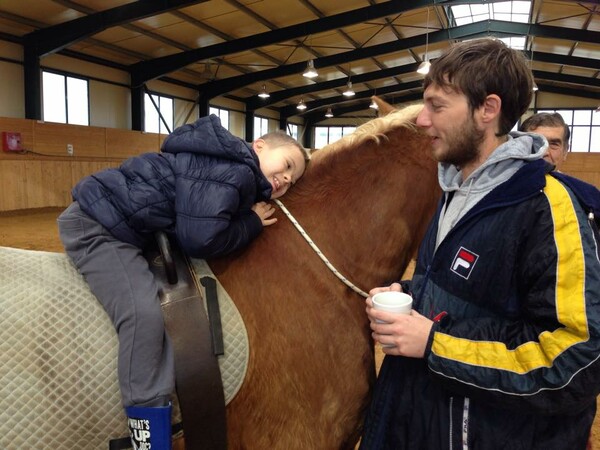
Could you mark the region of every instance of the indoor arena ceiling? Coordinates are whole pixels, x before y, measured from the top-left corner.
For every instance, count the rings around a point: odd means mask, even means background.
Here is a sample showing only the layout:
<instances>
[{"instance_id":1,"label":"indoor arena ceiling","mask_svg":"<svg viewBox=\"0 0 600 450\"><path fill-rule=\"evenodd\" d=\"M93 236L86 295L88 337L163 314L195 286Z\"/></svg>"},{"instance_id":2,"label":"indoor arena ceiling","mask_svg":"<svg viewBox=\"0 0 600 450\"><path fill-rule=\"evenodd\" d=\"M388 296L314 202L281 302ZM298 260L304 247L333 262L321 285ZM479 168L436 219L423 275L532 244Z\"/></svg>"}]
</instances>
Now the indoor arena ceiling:
<instances>
[{"instance_id":1,"label":"indoor arena ceiling","mask_svg":"<svg viewBox=\"0 0 600 450\"><path fill-rule=\"evenodd\" d=\"M600 99L600 7L597 1L534 0L530 2L416 0L206 0L202 1L50 0L0 0L0 39L23 44L25 51L38 56L44 68L44 57L55 52L127 71L133 86L143 86L148 80L157 79L198 90L199 100L225 96L244 102L249 111L266 106L278 110L284 118L300 114L313 121L320 120L328 107L334 108L337 116L367 109L371 95L376 94L393 103L415 100L422 96L422 76L415 71L424 59L435 59L451 42L488 36L511 39L521 45L531 62L535 80L540 91ZM311 79L301 76L312 59L319 76ZM342 95L350 80L356 94L352 98ZM300 113L295 107L301 99L309 107ZM263 89L271 95L266 100L257 96Z\"/></svg>"}]
</instances>

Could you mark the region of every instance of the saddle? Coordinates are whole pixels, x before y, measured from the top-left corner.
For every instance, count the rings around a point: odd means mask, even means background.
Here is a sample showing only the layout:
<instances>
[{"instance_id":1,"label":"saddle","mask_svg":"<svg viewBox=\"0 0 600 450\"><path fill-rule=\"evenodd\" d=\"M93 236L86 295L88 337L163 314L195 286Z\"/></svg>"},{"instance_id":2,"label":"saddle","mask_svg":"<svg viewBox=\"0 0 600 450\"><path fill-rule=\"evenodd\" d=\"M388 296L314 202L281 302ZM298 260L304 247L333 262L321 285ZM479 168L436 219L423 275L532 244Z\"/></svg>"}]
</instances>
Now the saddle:
<instances>
[{"instance_id":1,"label":"saddle","mask_svg":"<svg viewBox=\"0 0 600 450\"><path fill-rule=\"evenodd\" d=\"M155 235L158 246L147 250L145 256L158 284L166 331L171 340L175 355L176 389L182 416L186 450L223 450L227 448L225 402L222 380L217 357L224 354L223 335L215 279L208 277L200 279L206 293L206 311L204 307L204 301L190 262L175 241L171 241L163 231Z\"/></svg>"}]
</instances>

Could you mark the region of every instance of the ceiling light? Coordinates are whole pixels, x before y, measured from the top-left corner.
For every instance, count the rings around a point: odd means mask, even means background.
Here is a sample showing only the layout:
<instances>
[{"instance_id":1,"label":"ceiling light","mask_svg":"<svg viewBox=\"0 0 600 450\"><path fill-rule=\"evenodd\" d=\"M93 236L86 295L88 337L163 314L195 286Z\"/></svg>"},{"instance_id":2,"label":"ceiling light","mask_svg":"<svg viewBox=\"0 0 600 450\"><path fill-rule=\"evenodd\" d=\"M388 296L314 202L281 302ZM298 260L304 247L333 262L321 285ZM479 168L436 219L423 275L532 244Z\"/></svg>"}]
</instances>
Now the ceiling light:
<instances>
[{"instance_id":1,"label":"ceiling light","mask_svg":"<svg viewBox=\"0 0 600 450\"><path fill-rule=\"evenodd\" d=\"M327 107L327 110L325 114L325 117L330 118L334 116L332 110L330 106L328 109Z\"/></svg>"},{"instance_id":2,"label":"ceiling light","mask_svg":"<svg viewBox=\"0 0 600 450\"><path fill-rule=\"evenodd\" d=\"M423 62L418 66L417 73L424 75L428 74L431 66L431 63L429 62L428 51L428 46L429 24L429 8L427 8L427 12L426 33L426 41L425 54Z\"/></svg>"},{"instance_id":3,"label":"ceiling light","mask_svg":"<svg viewBox=\"0 0 600 450\"><path fill-rule=\"evenodd\" d=\"M530 64L530 68L532 75L532 91L535 92L539 90L538 86L537 85L533 76L533 64L534 54L533 41L534 37L532 35L531 42L530 50L531 54Z\"/></svg>"},{"instance_id":4,"label":"ceiling light","mask_svg":"<svg viewBox=\"0 0 600 450\"><path fill-rule=\"evenodd\" d=\"M318 76L318 74L314 66L314 62L311 58L308 62L306 70L303 72L303 76L309 78L314 78Z\"/></svg>"},{"instance_id":5,"label":"ceiling light","mask_svg":"<svg viewBox=\"0 0 600 450\"><path fill-rule=\"evenodd\" d=\"M371 104L370 103L369 108L376 110L378 110L379 106L378 105L375 101L376 100L372 99Z\"/></svg>"},{"instance_id":6,"label":"ceiling light","mask_svg":"<svg viewBox=\"0 0 600 450\"><path fill-rule=\"evenodd\" d=\"M346 89L343 93L343 95L347 97L351 97L355 95L355 93L352 87L352 85L351 81L348 81L347 84Z\"/></svg>"},{"instance_id":7,"label":"ceiling light","mask_svg":"<svg viewBox=\"0 0 600 450\"><path fill-rule=\"evenodd\" d=\"M431 64L428 60L424 60L418 67L417 72L424 75L428 74L431 66Z\"/></svg>"},{"instance_id":8,"label":"ceiling light","mask_svg":"<svg viewBox=\"0 0 600 450\"><path fill-rule=\"evenodd\" d=\"M257 95L261 98L265 99L270 97L270 95L266 90L266 85L263 84L260 93Z\"/></svg>"},{"instance_id":9,"label":"ceiling light","mask_svg":"<svg viewBox=\"0 0 600 450\"><path fill-rule=\"evenodd\" d=\"M307 106L303 100L304 99L301 99L297 106L297 109L303 111L301 110L305 110L307 107Z\"/></svg>"}]
</instances>

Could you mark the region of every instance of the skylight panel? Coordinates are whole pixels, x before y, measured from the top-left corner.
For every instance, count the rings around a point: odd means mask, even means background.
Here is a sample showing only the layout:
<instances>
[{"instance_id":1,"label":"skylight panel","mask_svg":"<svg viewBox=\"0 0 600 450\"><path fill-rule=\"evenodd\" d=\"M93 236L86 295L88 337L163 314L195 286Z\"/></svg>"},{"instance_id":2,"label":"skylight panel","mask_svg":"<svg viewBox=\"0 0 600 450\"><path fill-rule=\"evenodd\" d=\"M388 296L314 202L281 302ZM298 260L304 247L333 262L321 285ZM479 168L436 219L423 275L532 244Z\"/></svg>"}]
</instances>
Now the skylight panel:
<instances>
[{"instance_id":1,"label":"skylight panel","mask_svg":"<svg viewBox=\"0 0 600 450\"><path fill-rule=\"evenodd\" d=\"M469 6L470 5L457 5L451 7L454 17L461 17L471 16L471 12Z\"/></svg>"},{"instance_id":2,"label":"skylight panel","mask_svg":"<svg viewBox=\"0 0 600 450\"><path fill-rule=\"evenodd\" d=\"M513 2L509 1L504 1L506 2L502 2L494 3L494 9L495 13L511 13L513 9L512 6Z\"/></svg>"},{"instance_id":3,"label":"skylight panel","mask_svg":"<svg viewBox=\"0 0 600 450\"><path fill-rule=\"evenodd\" d=\"M489 16L489 5L487 4L473 4L469 6L471 10L471 15L475 16L484 14L488 14Z\"/></svg>"},{"instance_id":4,"label":"skylight panel","mask_svg":"<svg viewBox=\"0 0 600 450\"><path fill-rule=\"evenodd\" d=\"M525 47L526 39L523 35L518 37L514 37L500 38L500 40L507 44L510 48L517 50L525 50Z\"/></svg>"},{"instance_id":5,"label":"skylight panel","mask_svg":"<svg viewBox=\"0 0 600 450\"><path fill-rule=\"evenodd\" d=\"M509 1L493 3L489 3L483 2L478 4L458 5L450 6L449 8L451 15L454 20L454 25L457 26L488 20L497 20L524 23L528 23L531 7L531 1Z\"/></svg>"},{"instance_id":6,"label":"skylight panel","mask_svg":"<svg viewBox=\"0 0 600 450\"><path fill-rule=\"evenodd\" d=\"M512 1L513 5L512 12L516 14L522 14L529 15L531 7L531 1Z\"/></svg>"}]
</instances>

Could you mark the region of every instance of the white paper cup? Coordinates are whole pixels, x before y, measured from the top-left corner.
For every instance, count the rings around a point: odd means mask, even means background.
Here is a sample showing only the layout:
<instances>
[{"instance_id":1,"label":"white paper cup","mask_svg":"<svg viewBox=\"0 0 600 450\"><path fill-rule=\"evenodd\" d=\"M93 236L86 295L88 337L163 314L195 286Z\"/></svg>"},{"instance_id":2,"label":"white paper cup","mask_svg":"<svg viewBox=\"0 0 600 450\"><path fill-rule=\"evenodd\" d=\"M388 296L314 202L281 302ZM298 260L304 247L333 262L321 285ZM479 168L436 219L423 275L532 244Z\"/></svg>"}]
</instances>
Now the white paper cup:
<instances>
[{"instance_id":1,"label":"white paper cup","mask_svg":"<svg viewBox=\"0 0 600 450\"><path fill-rule=\"evenodd\" d=\"M375 309L398 314L410 314L412 307L412 297L405 293L394 291L389 291L376 294L372 297L373 306ZM384 344L381 346L390 348L395 347L395 344ZM385 323L384 321L376 320L377 323Z\"/></svg>"},{"instance_id":2,"label":"white paper cup","mask_svg":"<svg viewBox=\"0 0 600 450\"><path fill-rule=\"evenodd\" d=\"M388 291L375 294L372 298L373 306L375 309L398 314L410 314L412 307L412 297L406 293L394 291ZM381 323L383 322L379 321L377 322Z\"/></svg>"}]
</instances>

